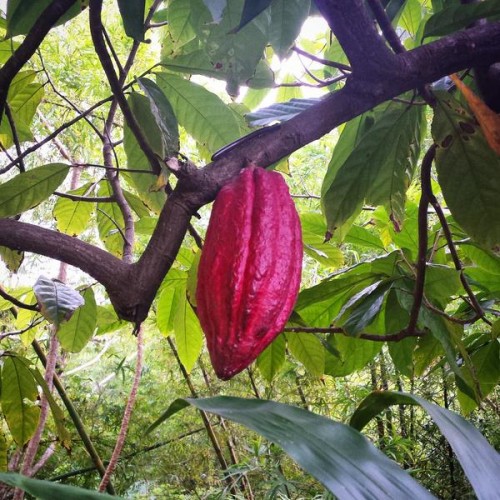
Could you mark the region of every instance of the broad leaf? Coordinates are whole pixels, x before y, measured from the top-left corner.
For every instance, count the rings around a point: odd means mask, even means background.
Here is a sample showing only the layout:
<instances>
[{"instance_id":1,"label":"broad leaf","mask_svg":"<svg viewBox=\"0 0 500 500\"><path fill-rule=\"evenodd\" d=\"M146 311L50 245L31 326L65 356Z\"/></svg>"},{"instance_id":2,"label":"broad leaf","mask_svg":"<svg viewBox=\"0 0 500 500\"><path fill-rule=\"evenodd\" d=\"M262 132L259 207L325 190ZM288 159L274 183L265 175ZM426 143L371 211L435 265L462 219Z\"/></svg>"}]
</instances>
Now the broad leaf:
<instances>
[{"instance_id":1,"label":"broad leaf","mask_svg":"<svg viewBox=\"0 0 500 500\"><path fill-rule=\"evenodd\" d=\"M171 105L162 91L155 82L146 78L142 78L138 80L141 88L150 100L151 110L161 134L165 156L168 158L176 155L179 150L179 133L177 120Z\"/></svg>"},{"instance_id":2,"label":"broad leaf","mask_svg":"<svg viewBox=\"0 0 500 500\"><path fill-rule=\"evenodd\" d=\"M300 32L303 23L309 14L310 4L310 0L274 0L271 5L270 43L279 58L282 59L286 57Z\"/></svg>"},{"instance_id":3,"label":"broad leaf","mask_svg":"<svg viewBox=\"0 0 500 500\"><path fill-rule=\"evenodd\" d=\"M123 215L117 203L113 202L97 203L97 225L99 237L108 251L117 257L121 257L123 251L124 239L123 233L124 229L124 222ZM107 181L100 183L98 194L101 197L109 197L113 195L112 189Z\"/></svg>"},{"instance_id":4,"label":"broad leaf","mask_svg":"<svg viewBox=\"0 0 500 500\"><path fill-rule=\"evenodd\" d=\"M24 259L24 252L16 250L13 250L4 246L0 246L0 258L4 263L10 272L16 273L20 267Z\"/></svg>"},{"instance_id":5,"label":"broad leaf","mask_svg":"<svg viewBox=\"0 0 500 500\"><path fill-rule=\"evenodd\" d=\"M249 23L255 18L270 5L272 0L245 0L243 10L239 24L237 26L233 31L236 32L240 30Z\"/></svg>"},{"instance_id":6,"label":"broad leaf","mask_svg":"<svg viewBox=\"0 0 500 500\"><path fill-rule=\"evenodd\" d=\"M68 174L69 166L64 164L56 163L35 168L19 174L8 181L0 185L0 217L7 217L14 216L34 207L49 197L64 180Z\"/></svg>"},{"instance_id":7,"label":"broad leaf","mask_svg":"<svg viewBox=\"0 0 500 500\"><path fill-rule=\"evenodd\" d=\"M77 352L81 351L92 337L96 328L97 320L97 306L92 288L88 288L81 294L85 302L83 306L78 309L67 323L62 324L57 333L58 338L61 344L62 348L70 352Z\"/></svg>"},{"instance_id":8,"label":"broad leaf","mask_svg":"<svg viewBox=\"0 0 500 500\"><path fill-rule=\"evenodd\" d=\"M320 341L313 335L306 333L287 333L286 336L288 347L291 353L298 361L302 363L308 372L315 377L323 376L325 364L325 350Z\"/></svg>"},{"instance_id":9,"label":"broad leaf","mask_svg":"<svg viewBox=\"0 0 500 500\"><path fill-rule=\"evenodd\" d=\"M2 372L2 390L1 394L2 410L13 438L18 445L22 446L27 443L34 433L38 423L40 412L40 408L35 403L38 396L37 386L31 372L21 360L11 356L4 357Z\"/></svg>"},{"instance_id":10,"label":"broad leaf","mask_svg":"<svg viewBox=\"0 0 500 500\"><path fill-rule=\"evenodd\" d=\"M498 491L498 478L500 474L500 456L489 444L479 431L459 415L429 402L424 399L414 395L395 392L377 392L370 395L361 403L351 419L350 424L359 431L375 416L390 405L397 404L416 404L421 406L431 417L451 446L474 489L479 499L491 499L496 498Z\"/></svg>"},{"instance_id":11,"label":"broad leaf","mask_svg":"<svg viewBox=\"0 0 500 500\"><path fill-rule=\"evenodd\" d=\"M164 92L172 106L179 122L196 141L213 153L218 149L240 137L240 126L231 110L219 97L199 85L170 74L160 73L157 77L157 83Z\"/></svg>"},{"instance_id":12,"label":"broad leaf","mask_svg":"<svg viewBox=\"0 0 500 500\"><path fill-rule=\"evenodd\" d=\"M489 248L500 244L500 175L500 157L490 149L478 124L462 105L447 94L440 92L432 126L432 135L438 147L436 153L436 162L439 182L448 207L456 221L479 243Z\"/></svg>"},{"instance_id":13,"label":"broad leaf","mask_svg":"<svg viewBox=\"0 0 500 500\"><path fill-rule=\"evenodd\" d=\"M15 126L18 139L21 143L27 141L33 141L33 136L31 127L34 116L39 105L44 95L44 90L43 85L35 81L36 75L36 71L24 71L18 73L14 78L9 88L7 99ZM11 147L14 143L12 129L9 120L6 118L0 122L0 141L5 148Z\"/></svg>"},{"instance_id":14,"label":"broad leaf","mask_svg":"<svg viewBox=\"0 0 500 500\"><path fill-rule=\"evenodd\" d=\"M404 207L407 189L412 178L420 144L422 111L419 107L390 106L361 139L338 170L326 192L323 188L323 205L328 224L328 229L332 234L335 229L341 227L349 218L358 213L365 201L374 205L388 205L392 220L400 227L404 219ZM398 140L394 141L393 136L397 136Z\"/></svg>"},{"instance_id":15,"label":"broad leaf","mask_svg":"<svg viewBox=\"0 0 500 500\"><path fill-rule=\"evenodd\" d=\"M33 479L20 474L10 473L0 473L0 481L13 487L17 487L41 500L98 500L111 499L120 500L121 497L100 493L94 491L44 480Z\"/></svg>"},{"instance_id":16,"label":"broad leaf","mask_svg":"<svg viewBox=\"0 0 500 500\"><path fill-rule=\"evenodd\" d=\"M500 1L496 0L486 0L481 2L464 5L451 5L446 7L430 17L426 23L424 31L424 37L441 36L448 34L467 27L475 21L485 18L492 18L497 19L500 14Z\"/></svg>"},{"instance_id":17,"label":"broad leaf","mask_svg":"<svg viewBox=\"0 0 500 500\"><path fill-rule=\"evenodd\" d=\"M145 0L117 0L125 31L128 36L138 41L144 41L144 33L145 31L144 26Z\"/></svg>"},{"instance_id":18,"label":"broad leaf","mask_svg":"<svg viewBox=\"0 0 500 500\"><path fill-rule=\"evenodd\" d=\"M61 282L42 276L40 276L34 286L33 289L40 307L40 311L47 320L58 328L63 321L68 321L76 310L84 304L84 300L78 292Z\"/></svg>"},{"instance_id":19,"label":"broad leaf","mask_svg":"<svg viewBox=\"0 0 500 500\"><path fill-rule=\"evenodd\" d=\"M177 349L182 363L188 372L191 371L202 351L204 338L198 319L187 300L185 299L182 303L174 319L174 327Z\"/></svg>"},{"instance_id":20,"label":"broad leaf","mask_svg":"<svg viewBox=\"0 0 500 500\"><path fill-rule=\"evenodd\" d=\"M160 295L158 301L156 317L156 323L159 330L162 334L167 335L171 333L174 329L174 320L179 305L183 300L182 296L185 290L187 277L183 277L185 278L177 284L173 284L163 287Z\"/></svg>"},{"instance_id":21,"label":"broad leaf","mask_svg":"<svg viewBox=\"0 0 500 500\"><path fill-rule=\"evenodd\" d=\"M280 335L258 356L256 363L259 370L263 377L270 383L280 371L285 361L285 356L286 344L284 335Z\"/></svg>"},{"instance_id":22,"label":"broad leaf","mask_svg":"<svg viewBox=\"0 0 500 500\"><path fill-rule=\"evenodd\" d=\"M13 37L17 35L26 35L31 29L45 9L53 0L9 0L7 11L7 37ZM75 4L60 18L56 25L64 23L81 12L83 3L81 0L75 0Z\"/></svg>"},{"instance_id":23,"label":"broad leaf","mask_svg":"<svg viewBox=\"0 0 500 500\"><path fill-rule=\"evenodd\" d=\"M325 365L325 374L337 377L345 376L363 368L379 353L383 345L383 342L378 342L339 335L331 335L328 341L339 354L338 356L327 355Z\"/></svg>"},{"instance_id":24,"label":"broad leaf","mask_svg":"<svg viewBox=\"0 0 500 500\"><path fill-rule=\"evenodd\" d=\"M265 400L247 400L239 398L221 396L207 399L186 399L190 404L201 410L214 413L224 418L241 424L277 444L307 472L317 479L338 498L376 498L393 499L410 498L429 499L434 497L394 462L390 460L367 439L351 427L296 407ZM183 400L174 402L175 408L170 415L184 407Z\"/></svg>"},{"instance_id":25,"label":"broad leaf","mask_svg":"<svg viewBox=\"0 0 500 500\"><path fill-rule=\"evenodd\" d=\"M223 11L227 4L227 0L203 0L203 2L210 11L214 22L218 23L221 20ZM182 0L180 1L186 1Z\"/></svg>"},{"instance_id":26,"label":"broad leaf","mask_svg":"<svg viewBox=\"0 0 500 500\"><path fill-rule=\"evenodd\" d=\"M63 197L59 197L54 205L53 214L57 224L57 228L59 231L72 236L77 236L83 232L87 228L93 212L95 208L95 204L90 202L82 201L76 201ZM68 192L68 194L72 194L80 196L85 196L91 187L90 182L80 188Z\"/></svg>"},{"instance_id":27,"label":"broad leaf","mask_svg":"<svg viewBox=\"0 0 500 500\"><path fill-rule=\"evenodd\" d=\"M146 204L150 209L156 213L160 212L166 198L164 192L152 192L152 188L155 184L156 178L151 172L151 167L145 155L135 139L136 138L125 123L124 130L124 148L127 159L127 169L144 170L144 173L127 173L127 178L130 180L138 195ZM163 159L165 151L163 144L162 135L151 109L149 98L133 91L128 97L127 101L134 116L154 153Z\"/></svg>"},{"instance_id":28,"label":"broad leaf","mask_svg":"<svg viewBox=\"0 0 500 500\"><path fill-rule=\"evenodd\" d=\"M169 5L167 11L168 29L173 41L173 49L178 49L186 44L195 38L196 33L191 23L191 17L193 14L193 9L189 1L183 0L173 0Z\"/></svg>"}]
</instances>

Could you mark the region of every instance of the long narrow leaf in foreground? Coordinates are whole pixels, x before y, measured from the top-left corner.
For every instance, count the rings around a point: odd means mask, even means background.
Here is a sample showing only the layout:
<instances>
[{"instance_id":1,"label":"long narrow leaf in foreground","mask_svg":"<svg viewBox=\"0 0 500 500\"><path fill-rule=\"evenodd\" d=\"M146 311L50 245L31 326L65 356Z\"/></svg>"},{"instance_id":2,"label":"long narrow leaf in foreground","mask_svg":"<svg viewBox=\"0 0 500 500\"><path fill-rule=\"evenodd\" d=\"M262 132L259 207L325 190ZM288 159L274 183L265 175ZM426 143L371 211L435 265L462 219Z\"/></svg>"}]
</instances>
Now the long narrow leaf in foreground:
<instances>
[{"instance_id":1,"label":"long narrow leaf in foreground","mask_svg":"<svg viewBox=\"0 0 500 500\"><path fill-rule=\"evenodd\" d=\"M224 396L205 399L186 399L189 403L199 409L213 413L246 426L278 445L305 470L321 482L340 499L364 498L397 499L405 498L430 499L434 497L407 473L373 446L366 438L353 428L299 408L271 401L246 399ZM185 406L182 400L178 400L149 428L152 429Z\"/></svg>"},{"instance_id":2,"label":"long narrow leaf in foreground","mask_svg":"<svg viewBox=\"0 0 500 500\"><path fill-rule=\"evenodd\" d=\"M476 494L479 499L497 499L499 494L498 478L500 477L500 456L491 446L479 431L462 417L451 411L429 402L422 398L409 394L390 391L386 392L374 392L363 400L349 422L355 429L360 430L374 417L388 407L394 404L405 404L420 405L432 418L448 441L457 457Z\"/></svg>"},{"instance_id":3,"label":"long narrow leaf in foreground","mask_svg":"<svg viewBox=\"0 0 500 500\"><path fill-rule=\"evenodd\" d=\"M0 481L13 487L17 487L41 500L101 500L110 499L119 500L120 497L96 492L77 487L59 484L48 481L33 479L19 474L11 473L0 473Z\"/></svg>"}]
</instances>

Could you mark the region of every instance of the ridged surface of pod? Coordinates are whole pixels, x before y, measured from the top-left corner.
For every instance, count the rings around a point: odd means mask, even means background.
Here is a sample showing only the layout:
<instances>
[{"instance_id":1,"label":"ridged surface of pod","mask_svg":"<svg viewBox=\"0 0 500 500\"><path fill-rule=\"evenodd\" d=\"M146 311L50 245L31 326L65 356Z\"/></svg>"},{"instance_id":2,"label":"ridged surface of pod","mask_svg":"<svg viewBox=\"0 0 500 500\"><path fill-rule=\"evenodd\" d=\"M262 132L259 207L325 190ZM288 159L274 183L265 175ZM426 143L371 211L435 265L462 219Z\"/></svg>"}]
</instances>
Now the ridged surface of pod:
<instances>
[{"instance_id":1,"label":"ridged surface of pod","mask_svg":"<svg viewBox=\"0 0 500 500\"><path fill-rule=\"evenodd\" d=\"M250 365L283 329L292 311L299 290L302 262L302 245L300 221L286 184L279 173L252 166L242 170L239 176L222 188L215 200L199 265L196 296L198 317L207 340L207 345L214 369L218 377L226 381Z\"/></svg>"}]
</instances>

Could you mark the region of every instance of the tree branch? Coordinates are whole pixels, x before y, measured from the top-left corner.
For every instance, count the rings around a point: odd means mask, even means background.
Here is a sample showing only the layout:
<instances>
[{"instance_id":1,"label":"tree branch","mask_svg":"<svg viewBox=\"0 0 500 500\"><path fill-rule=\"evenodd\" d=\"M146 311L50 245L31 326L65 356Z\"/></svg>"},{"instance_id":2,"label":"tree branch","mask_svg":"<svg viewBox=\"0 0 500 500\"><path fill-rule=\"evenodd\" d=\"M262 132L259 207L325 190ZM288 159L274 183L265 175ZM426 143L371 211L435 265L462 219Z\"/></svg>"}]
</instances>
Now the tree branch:
<instances>
[{"instance_id":1,"label":"tree branch","mask_svg":"<svg viewBox=\"0 0 500 500\"><path fill-rule=\"evenodd\" d=\"M15 76L32 56L40 45L51 28L70 7L74 4L75 0L54 0L41 14L32 27L24 40L18 48L0 70L0 121L3 114L7 100L7 96L10 85Z\"/></svg>"}]
</instances>

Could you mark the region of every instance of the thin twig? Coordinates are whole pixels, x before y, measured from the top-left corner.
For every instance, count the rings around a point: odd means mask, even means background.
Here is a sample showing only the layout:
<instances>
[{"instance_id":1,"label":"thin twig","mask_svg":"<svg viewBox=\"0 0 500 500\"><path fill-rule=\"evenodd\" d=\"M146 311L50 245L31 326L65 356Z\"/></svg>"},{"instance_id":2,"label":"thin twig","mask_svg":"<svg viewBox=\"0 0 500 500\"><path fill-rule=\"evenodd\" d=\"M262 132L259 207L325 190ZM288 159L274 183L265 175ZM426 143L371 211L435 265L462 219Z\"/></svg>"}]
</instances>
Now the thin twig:
<instances>
[{"instance_id":1,"label":"thin twig","mask_svg":"<svg viewBox=\"0 0 500 500\"><path fill-rule=\"evenodd\" d=\"M0 286L0 296L14 305L20 308L35 311L39 311L39 307L38 304L27 304L20 301L16 298L9 294L4 290L2 286Z\"/></svg>"},{"instance_id":2,"label":"thin twig","mask_svg":"<svg viewBox=\"0 0 500 500\"><path fill-rule=\"evenodd\" d=\"M89 197L76 195L55 191L53 194L57 196L75 201L82 202L93 202L102 203L111 202L115 202L116 200L114 196L102 197Z\"/></svg>"},{"instance_id":3,"label":"thin twig","mask_svg":"<svg viewBox=\"0 0 500 500\"><path fill-rule=\"evenodd\" d=\"M302 55L312 60L327 66L333 67L343 72L351 72L352 68L348 65L332 61L315 56L303 50L296 46L291 49L298 54Z\"/></svg>"},{"instance_id":4,"label":"thin twig","mask_svg":"<svg viewBox=\"0 0 500 500\"><path fill-rule=\"evenodd\" d=\"M339 327L328 327L324 328L318 327L287 327L282 331L293 333L311 333L313 334L318 333L337 334L341 334L348 337L374 341L383 342L387 341L396 342L400 341L408 337L421 337L426 335L427 332L415 330L411 332L406 329L404 329L399 332L392 334L383 335L363 333L357 334L354 336L347 334L343 328Z\"/></svg>"},{"instance_id":5,"label":"thin twig","mask_svg":"<svg viewBox=\"0 0 500 500\"><path fill-rule=\"evenodd\" d=\"M384 8L379 0L368 0L368 4L373 12L385 38L395 53L402 53L406 51L406 50L397 34L392 25L390 20L385 11Z\"/></svg>"},{"instance_id":6,"label":"thin twig","mask_svg":"<svg viewBox=\"0 0 500 500\"><path fill-rule=\"evenodd\" d=\"M20 172L25 172L25 166L23 160L21 156L22 155L22 151L18 134L14 118L10 107L7 101L5 104L5 113L10 126L18 160L18 167Z\"/></svg>"},{"instance_id":7,"label":"thin twig","mask_svg":"<svg viewBox=\"0 0 500 500\"><path fill-rule=\"evenodd\" d=\"M119 434L108 466L99 486L99 491L103 492L106 488L111 476L115 469L122 451L124 444L138 390L143 366L143 329L141 325L136 329L137 337L137 353L133 384L126 404Z\"/></svg>"},{"instance_id":8,"label":"thin twig","mask_svg":"<svg viewBox=\"0 0 500 500\"><path fill-rule=\"evenodd\" d=\"M426 153L422 161L421 172L421 196L418 211L418 250L415 285L413 293L413 302L407 329L410 333L415 330L417 323L419 314L423 299L427 259L428 233L428 225L429 187L431 183L430 175L433 161L435 157L436 150L436 146L434 143Z\"/></svg>"}]
</instances>

